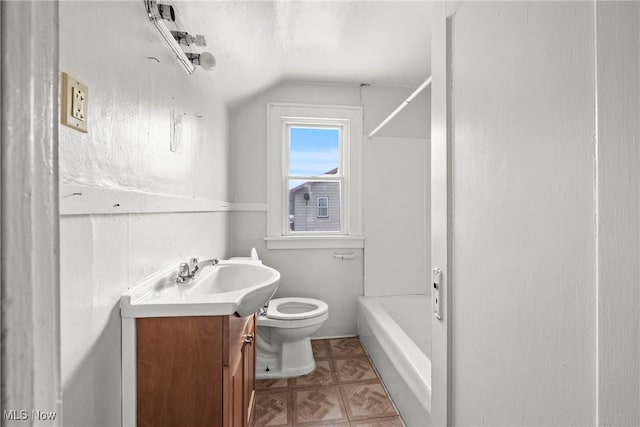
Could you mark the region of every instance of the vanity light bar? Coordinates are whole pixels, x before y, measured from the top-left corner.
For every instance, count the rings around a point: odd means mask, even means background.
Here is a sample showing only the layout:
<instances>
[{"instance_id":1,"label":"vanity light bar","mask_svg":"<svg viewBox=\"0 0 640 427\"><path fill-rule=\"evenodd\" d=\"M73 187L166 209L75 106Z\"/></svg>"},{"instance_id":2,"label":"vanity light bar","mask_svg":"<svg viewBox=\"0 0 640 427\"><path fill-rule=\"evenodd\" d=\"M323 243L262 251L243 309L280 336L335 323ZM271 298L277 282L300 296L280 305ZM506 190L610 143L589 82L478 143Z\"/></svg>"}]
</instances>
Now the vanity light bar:
<instances>
[{"instance_id":1,"label":"vanity light bar","mask_svg":"<svg viewBox=\"0 0 640 427\"><path fill-rule=\"evenodd\" d=\"M150 21L153 23L176 56L177 58L189 74L192 74L195 70L195 66L189 59L176 40L171 32L167 27L162 16L160 14L158 3L154 0L144 0L145 5ZM171 12L171 16L175 19L175 15Z\"/></svg>"}]
</instances>

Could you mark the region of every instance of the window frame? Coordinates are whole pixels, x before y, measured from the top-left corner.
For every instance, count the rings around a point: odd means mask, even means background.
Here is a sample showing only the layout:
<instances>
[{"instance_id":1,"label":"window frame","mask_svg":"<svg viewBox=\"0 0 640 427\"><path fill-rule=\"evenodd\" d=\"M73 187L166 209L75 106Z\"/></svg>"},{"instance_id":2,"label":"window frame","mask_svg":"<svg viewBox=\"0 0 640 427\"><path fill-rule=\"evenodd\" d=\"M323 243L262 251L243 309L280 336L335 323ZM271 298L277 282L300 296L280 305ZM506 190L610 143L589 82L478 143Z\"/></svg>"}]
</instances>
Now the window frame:
<instances>
[{"instance_id":1,"label":"window frame","mask_svg":"<svg viewBox=\"0 0 640 427\"><path fill-rule=\"evenodd\" d=\"M268 249L309 248L361 248L365 245L362 233L362 140L363 136L362 115L362 107L279 103L267 103L268 154L267 159L268 180L267 203L267 233L265 237ZM339 181L341 186L341 231L293 231L289 229L289 207L288 184L289 174L289 134L291 127L323 128L340 129L340 163L338 167L338 176L332 175L306 176L301 179L311 178L315 181Z\"/></svg>"},{"instance_id":2,"label":"window frame","mask_svg":"<svg viewBox=\"0 0 640 427\"><path fill-rule=\"evenodd\" d=\"M327 196L318 196L317 199L317 218L329 218L329 197ZM324 209L326 210L326 214L325 215L321 215L320 213L320 209ZM324 206L320 206L320 201L325 199L326 203Z\"/></svg>"}]
</instances>

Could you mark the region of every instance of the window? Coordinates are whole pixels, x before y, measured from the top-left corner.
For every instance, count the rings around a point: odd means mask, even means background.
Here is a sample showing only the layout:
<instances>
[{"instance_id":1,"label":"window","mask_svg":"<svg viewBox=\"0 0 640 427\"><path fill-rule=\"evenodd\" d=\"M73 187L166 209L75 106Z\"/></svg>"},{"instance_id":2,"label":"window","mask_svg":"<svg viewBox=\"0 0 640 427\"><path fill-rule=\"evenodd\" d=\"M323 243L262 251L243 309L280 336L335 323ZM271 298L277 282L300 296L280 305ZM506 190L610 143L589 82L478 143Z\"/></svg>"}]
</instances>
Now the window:
<instances>
[{"instance_id":1,"label":"window","mask_svg":"<svg viewBox=\"0 0 640 427\"><path fill-rule=\"evenodd\" d=\"M269 171L268 196L268 234L266 238L269 248L363 247L363 240L361 226L361 161L362 111L360 107L338 107L269 103L268 107Z\"/></svg>"},{"instance_id":2,"label":"window","mask_svg":"<svg viewBox=\"0 0 640 427\"><path fill-rule=\"evenodd\" d=\"M344 184L343 126L313 126L291 123L287 126L283 150L287 160L283 171L287 185L290 210L289 230L285 230L285 234L296 234L317 232L322 233L345 233L342 204ZM329 211L328 202L329 197L335 201L332 212Z\"/></svg>"},{"instance_id":3,"label":"window","mask_svg":"<svg viewBox=\"0 0 640 427\"><path fill-rule=\"evenodd\" d=\"M329 198L324 196L322 197L318 197L317 200L317 217L320 218L329 218L329 207L328 202Z\"/></svg>"}]
</instances>

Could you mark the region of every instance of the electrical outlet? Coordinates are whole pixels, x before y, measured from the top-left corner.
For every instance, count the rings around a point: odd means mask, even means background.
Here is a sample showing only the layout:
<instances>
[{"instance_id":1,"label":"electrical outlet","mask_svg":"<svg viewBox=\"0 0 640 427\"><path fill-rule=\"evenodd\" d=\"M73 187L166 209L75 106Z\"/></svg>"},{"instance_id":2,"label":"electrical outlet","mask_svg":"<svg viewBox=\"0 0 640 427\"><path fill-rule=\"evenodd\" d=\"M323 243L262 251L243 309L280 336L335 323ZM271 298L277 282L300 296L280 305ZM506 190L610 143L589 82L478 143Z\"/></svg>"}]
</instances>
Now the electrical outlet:
<instances>
[{"instance_id":1,"label":"electrical outlet","mask_svg":"<svg viewBox=\"0 0 640 427\"><path fill-rule=\"evenodd\" d=\"M88 87L63 71L62 76L61 106L62 104L61 119L62 124L85 133L88 132L87 121L88 95Z\"/></svg>"},{"instance_id":2,"label":"electrical outlet","mask_svg":"<svg viewBox=\"0 0 640 427\"><path fill-rule=\"evenodd\" d=\"M74 86L72 88L72 116L78 120L84 121L85 117L85 92L78 88Z\"/></svg>"}]
</instances>

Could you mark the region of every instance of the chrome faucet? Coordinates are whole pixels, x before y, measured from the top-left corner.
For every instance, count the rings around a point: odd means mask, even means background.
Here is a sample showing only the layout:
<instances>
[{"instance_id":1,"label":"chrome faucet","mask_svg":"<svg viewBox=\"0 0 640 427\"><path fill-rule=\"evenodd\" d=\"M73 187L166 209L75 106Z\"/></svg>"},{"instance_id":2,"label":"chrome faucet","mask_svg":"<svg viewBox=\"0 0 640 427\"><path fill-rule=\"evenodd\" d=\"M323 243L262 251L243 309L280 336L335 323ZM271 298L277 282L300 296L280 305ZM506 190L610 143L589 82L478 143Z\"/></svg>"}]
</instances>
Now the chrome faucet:
<instances>
[{"instance_id":1,"label":"chrome faucet","mask_svg":"<svg viewBox=\"0 0 640 427\"><path fill-rule=\"evenodd\" d=\"M184 283L197 277L202 269L207 266L215 266L220 262L218 258L214 258L209 260L199 261L196 257L189 259L189 263L180 263L178 272L176 280L179 283Z\"/></svg>"},{"instance_id":2,"label":"chrome faucet","mask_svg":"<svg viewBox=\"0 0 640 427\"><path fill-rule=\"evenodd\" d=\"M217 258L213 258L209 260L206 260L198 262L198 258L191 258L189 262L191 273L191 278L196 278L200 273L203 268L207 266L214 266L216 265L221 261Z\"/></svg>"}]
</instances>

